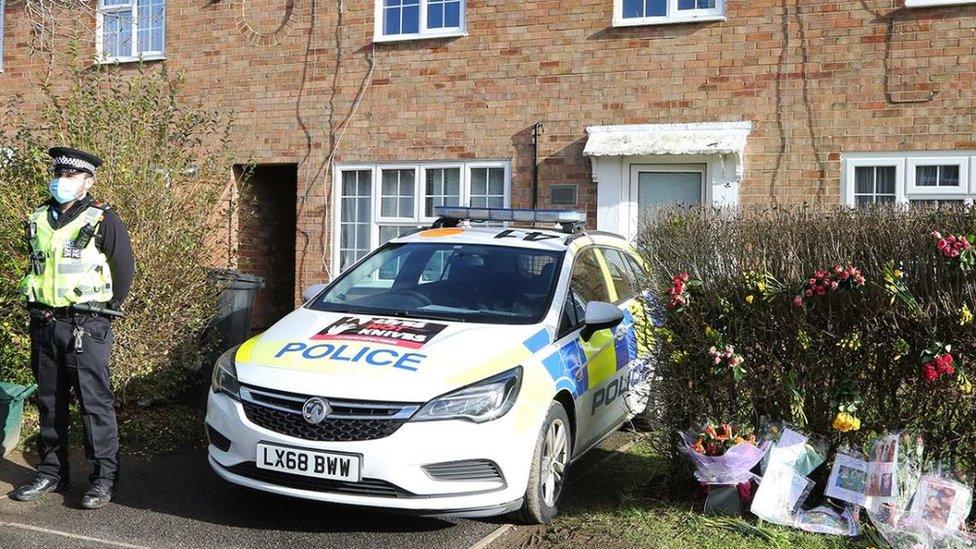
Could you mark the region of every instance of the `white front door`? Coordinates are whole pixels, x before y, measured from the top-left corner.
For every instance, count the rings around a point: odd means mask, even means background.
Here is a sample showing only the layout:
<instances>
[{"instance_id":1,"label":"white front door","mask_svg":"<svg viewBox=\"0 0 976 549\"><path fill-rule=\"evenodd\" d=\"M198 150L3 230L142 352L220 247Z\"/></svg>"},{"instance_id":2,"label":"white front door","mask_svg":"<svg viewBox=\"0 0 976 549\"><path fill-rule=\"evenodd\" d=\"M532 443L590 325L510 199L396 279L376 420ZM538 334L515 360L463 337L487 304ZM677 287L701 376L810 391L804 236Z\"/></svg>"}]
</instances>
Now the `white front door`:
<instances>
[{"instance_id":1,"label":"white front door","mask_svg":"<svg viewBox=\"0 0 976 549\"><path fill-rule=\"evenodd\" d=\"M654 209L674 205L690 205L701 204L707 200L705 182L706 164L681 164L651 165L643 164L641 165L631 165L630 184L630 202L636 210L632 214L638 221L638 226L642 225Z\"/></svg>"}]
</instances>

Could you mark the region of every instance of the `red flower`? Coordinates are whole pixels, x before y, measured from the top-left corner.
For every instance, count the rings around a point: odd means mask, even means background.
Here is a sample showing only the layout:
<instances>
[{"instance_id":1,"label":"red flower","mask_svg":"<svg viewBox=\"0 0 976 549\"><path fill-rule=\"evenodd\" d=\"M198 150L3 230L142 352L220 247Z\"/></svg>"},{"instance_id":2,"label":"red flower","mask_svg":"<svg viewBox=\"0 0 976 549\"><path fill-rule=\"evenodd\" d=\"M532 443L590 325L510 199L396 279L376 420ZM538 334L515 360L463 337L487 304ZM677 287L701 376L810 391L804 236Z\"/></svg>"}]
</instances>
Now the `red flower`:
<instances>
[{"instance_id":1,"label":"red flower","mask_svg":"<svg viewBox=\"0 0 976 549\"><path fill-rule=\"evenodd\" d=\"M923 367L923 376L926 382L930 384L934 382L939 378L940 374L936 369L932 362L927 362Z\"/></svg>"}]
</instances>

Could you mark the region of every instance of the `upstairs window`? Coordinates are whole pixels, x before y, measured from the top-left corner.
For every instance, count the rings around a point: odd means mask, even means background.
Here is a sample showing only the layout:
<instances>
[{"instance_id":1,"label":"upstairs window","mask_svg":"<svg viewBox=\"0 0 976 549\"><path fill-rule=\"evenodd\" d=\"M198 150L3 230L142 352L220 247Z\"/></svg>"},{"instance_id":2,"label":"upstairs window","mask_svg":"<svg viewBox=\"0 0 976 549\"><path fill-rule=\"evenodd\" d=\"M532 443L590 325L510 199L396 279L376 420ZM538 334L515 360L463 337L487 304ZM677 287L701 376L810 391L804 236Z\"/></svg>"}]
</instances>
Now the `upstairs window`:
<instances>
[{"instance_id":1,"label":"upstairs window","mask_svg":"<svg viewBox=\"0 0 976 549\"><path fill-rule=\"evenodd\" d=\"M374 41L378 42L442 37L461 36L465 34L464 12L465 8L465 0L376 0L376 17L374 33Z\"/></svg>"},{"instance_id":2,"label":"upstairs window","mask_svg":"<svg viewBox=\"0 0 976 549\"><path fill-rule=\"evenodd\" d=\"M164 58L165 26L165 0L99 0L97 19L97 39L98 61L105 63L160 59Z\"/></svg>"},{"instance_id":3,"label":"upstairs window","mask_svg":"<svg viewBox=\"0 0 976 549\"><path fill-rule=\"evenodd\" d=\"M614 26L626 26L723 20L725 13L725 0L614 0Z\"/></svg>"}]
</instances>

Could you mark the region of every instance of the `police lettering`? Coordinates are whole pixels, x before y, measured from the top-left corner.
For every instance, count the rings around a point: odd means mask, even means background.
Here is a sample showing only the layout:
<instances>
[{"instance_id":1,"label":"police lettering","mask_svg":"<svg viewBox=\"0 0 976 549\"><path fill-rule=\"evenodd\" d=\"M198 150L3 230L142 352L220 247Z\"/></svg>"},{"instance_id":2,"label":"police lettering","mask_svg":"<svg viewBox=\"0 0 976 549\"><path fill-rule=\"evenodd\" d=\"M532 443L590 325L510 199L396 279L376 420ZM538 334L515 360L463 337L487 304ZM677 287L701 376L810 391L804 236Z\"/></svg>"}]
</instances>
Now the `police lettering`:
<instances>
[{"instance_id":1,"label":"police lettering","mask_svg":"<svg viewBox=\"0 0 976 549\"><path fill-rule=\"evenodd\" d=\"M591 415L595 414L598 408L601 406L607 405L614 401L617 397L625 393L629 386L630 380L629 376L622 376L613 380L605 387L598 389L594 392L593 405Z\"/></svg>"},{"instance_id":2,"label":"police lettering","mask_svg":"<svg viewBox=\"0 0 976 549\"><path fill-rule=\"evenodd\" d=\"M397 350L367 347L351 348L347 345L322 344L310 345L300 342L286 343L276 354L274 358L279 358L287 354L300 352L302 357L309 360L322 359L327 359L339 362L364 363L373 366L390 366L394 368L412 371L417 371L419 366L427 356L419 353L403 353Z\"/></svg>"}]
</instances>

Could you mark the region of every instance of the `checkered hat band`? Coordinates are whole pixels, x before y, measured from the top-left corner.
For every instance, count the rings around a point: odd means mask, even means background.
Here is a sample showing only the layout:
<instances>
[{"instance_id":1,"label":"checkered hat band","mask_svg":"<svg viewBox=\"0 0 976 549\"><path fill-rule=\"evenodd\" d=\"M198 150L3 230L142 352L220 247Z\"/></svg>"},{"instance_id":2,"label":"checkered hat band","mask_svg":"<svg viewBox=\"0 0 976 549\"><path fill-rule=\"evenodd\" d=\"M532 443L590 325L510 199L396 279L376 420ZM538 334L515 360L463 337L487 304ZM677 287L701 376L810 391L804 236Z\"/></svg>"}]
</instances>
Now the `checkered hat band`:
<instances>
[{"instance_id":1,"label":"checkered hat band","mask_svg":"<svg viewBox=\"0 0 976 549\"><path fill-rule=\"evenodd\" d=\"M94 174L95 170L95 166L91 163L81 159L72 157L62 156L53 159L53 167L70 167L87 171L90 173Z\"/></svg>"}]
</instances>

